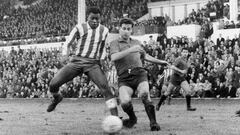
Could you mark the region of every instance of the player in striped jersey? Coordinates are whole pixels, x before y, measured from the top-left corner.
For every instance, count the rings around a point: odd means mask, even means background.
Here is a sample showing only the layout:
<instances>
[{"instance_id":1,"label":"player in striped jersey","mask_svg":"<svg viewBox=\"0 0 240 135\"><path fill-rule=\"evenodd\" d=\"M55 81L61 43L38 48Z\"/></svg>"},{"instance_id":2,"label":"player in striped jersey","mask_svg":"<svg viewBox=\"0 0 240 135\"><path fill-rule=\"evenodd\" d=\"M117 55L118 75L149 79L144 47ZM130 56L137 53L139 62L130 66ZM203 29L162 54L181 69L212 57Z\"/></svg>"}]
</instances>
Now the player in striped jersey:
<instances>
[{"instance_id":1,"label":"player in striped jersey","mask_svg":"<svg viewBox=\"0 0 240 135\"><path fill-rule=\"evenodd\" d=\"M185 97L186 97L187 109L187 111L194 111L197 109L191 107L191 94L190 96L191 90L189 84L186 80L186 76L188 69L187 58L188 54L188 50L185 48L184 47L181 53L181 56L177 58L173 66L169 67L174 71L173 73L170 77L170 80L167 89L161 97L159 103L157 105L156 109L159 110L159 109L162 104L166 99L169 94L170 96L171 91L176 87L180 87L187 93Z\"/></svg>"},{"instance_id":2,"label":"player in striped jersey","mask_svg":"<svg viewBox=\"0 0 240 135\"><path fill-rule=\"evenodd\" d=\"M59 102L61 102L63 98L58 92L61 85L71 80L75 77L83 74L83 73L87 75L98 87L102 91L104 95L106 100L106 104L112 115L118 115L117 106L116 100L108 84L107 78L102 70L100 65L100 61L105 59L106 53L105 46L105 42L108 35L109 29L104 26L100 24L101 13L100 9L96 8L97 7L93 7L88 10L88 18L86 23L78 24L74 27L69 36L63 47L63 55L68 58L69 53L69 49L75 39L77 39L77 49L75 55L71 58L69 63L62 68L57 73L51 81L50 84L50 91L53 96L53 99L51 103L47 108L47 112L50 112L54 110Z\"/></svg>"},{"instance_id":3,"label":"player in striped jersey","mask_svg":"<svg viewBox=\"0 0 240 135\"><path fill-rule=\"evenodd\" d=\"M170 79L171 74L172 76L173 70L169 68L167 68L167 70L166 68L161 76L160 83L162 84L161 95L165 94L164 93L165 91L166 93L167 89ZM169 94L168 99L168 103L170 104L171 97ZM157 105L156 108L157 111L159 111L159 105Z\"/></svg>"}]
</instances>

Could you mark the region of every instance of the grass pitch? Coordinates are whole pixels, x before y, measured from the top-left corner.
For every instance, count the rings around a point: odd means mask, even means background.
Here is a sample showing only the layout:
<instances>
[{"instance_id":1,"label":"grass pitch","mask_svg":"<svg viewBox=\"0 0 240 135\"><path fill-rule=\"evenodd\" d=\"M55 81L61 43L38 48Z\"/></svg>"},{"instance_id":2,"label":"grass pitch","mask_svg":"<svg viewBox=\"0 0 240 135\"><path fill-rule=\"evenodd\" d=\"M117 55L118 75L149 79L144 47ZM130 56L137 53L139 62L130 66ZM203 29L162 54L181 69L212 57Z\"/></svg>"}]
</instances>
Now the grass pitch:
<instances>
[{"instance_id":1,"label":"grass pitch","mask_svg":"<svg viewBox=\"0 0 240 135\"><path fill-rule=\"evenodd\" d=\"M59 104L54 112L48 113L47 114L46 109L51 100L48 99L0 99L0 135L105 135L101 128L102 119L109 114L106 110L105 104L103 99L65 99ZM236 117L234 114L236 110L240 109L240 99L193 99L192 106L197 108L197 112L190 112L186 111L185 99L173 99L170 105L164 105L157 113L156 111L157 120L161 127L161 131L155 132L151 132L149 126L149 122L141 101L137 99L133 100L134 109L138 118L138 122L133 129L122 129L119 135L240 135L240 117ZM127 117L119 107L119 115L125 118ZM157 103L156 99L152 100Z\"/></svg>"}]
</instances>

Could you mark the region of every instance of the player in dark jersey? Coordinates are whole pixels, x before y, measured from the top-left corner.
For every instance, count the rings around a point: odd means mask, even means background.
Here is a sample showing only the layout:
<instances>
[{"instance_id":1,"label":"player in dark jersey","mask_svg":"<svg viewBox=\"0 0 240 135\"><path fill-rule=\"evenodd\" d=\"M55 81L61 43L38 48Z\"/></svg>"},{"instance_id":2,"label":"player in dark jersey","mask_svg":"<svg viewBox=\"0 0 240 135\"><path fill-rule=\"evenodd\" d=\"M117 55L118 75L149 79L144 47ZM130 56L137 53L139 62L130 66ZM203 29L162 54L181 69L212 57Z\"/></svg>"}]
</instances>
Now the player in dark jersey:
<instances>
[{"instance_id":1,"label":"player in dark jersey","mask_svg":"<svg viewBox=\"0 0 240 135\"><path fill-rule=\"evenodd\" d=\"M86 23L76 25L71 32L64 46L63 55L68 56L69 50L69 46L71 46L74 39L77 39L77 47L76 54L71 58L70 62L58 71L50 83L50 91L53 97L51 104L47 107L47 112L50 112L54 110L59 102L61 102L63 98L58 92L61 85L71 80L75 77L80 75L85 74L94 82L103 93L105 97L106 104L112 115L118 115L117 107L117 103L115 98L108 84L107 78L101 68L100 61L104 59L106 54L105 51L105 43L108 33L108 29L104 26L100 24L101 13L99 8L93 7L88 9L88 13L89 15Z\"/></svg>"},{"instance_id":2,"label":"player in dark jersey","mask_svg":"<svg viewBox=\"0 0 240 135\"><path fill-rule=\"evenodd\" d=\"M186 93L185 98L186 96L187 110L188 111L194 111L197 109L191 107L191 94L190 96L191 90L189 84L185 78L188 70L188 62L187 64L188 50L185 48L183 48L182 52L180 57L176 59L175 63L170 68L174 71L170 78L170 81L168 85L167 89L164 93L160 98L159 102L156 107L157 110L159 110L162 104L166 99L167 97L171 92L174 87L176 87L180 86Z\"/></svg>"},{"instance_id":3,"label":"player in dark jersey","mask_svg":"<svg viewBox=\"0 0 240 135\"><path fill-rule=\"evenodd\" d=\"M141 46L141 43L137 40L130 38L132 32L133 26L133 20L125 18L120 21L120 27L119 34L120 32L120 37L110 43L110 53L111 59L114 63L116 67L118 77L119 93L119 97L123 111L129 116L129 119L123 119L123 126L130 128L134 126L137 122L137 118L134 112L132 103L131 102L131 98L135 90L138 90L139 95L141 98L145 108L147 114L150 121L150 125L151 131L156 131L160 130L160 126L158 124L156 120L155 112L155 108L150 98L147 71L143 67L142 59L154 63L158 64L162 64L169 65L166 61L159 60L147 55Z\"/></svg>"}]
</instances>

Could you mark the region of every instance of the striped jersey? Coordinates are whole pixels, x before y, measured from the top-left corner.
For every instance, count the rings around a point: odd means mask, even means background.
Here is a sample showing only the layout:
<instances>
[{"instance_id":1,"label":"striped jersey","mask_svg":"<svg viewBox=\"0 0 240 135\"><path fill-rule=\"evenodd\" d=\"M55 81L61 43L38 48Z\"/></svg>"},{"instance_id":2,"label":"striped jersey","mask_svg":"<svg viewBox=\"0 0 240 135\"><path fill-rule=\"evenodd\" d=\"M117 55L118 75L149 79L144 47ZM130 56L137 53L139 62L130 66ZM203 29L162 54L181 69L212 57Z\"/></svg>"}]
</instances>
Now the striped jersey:
<instances>
[{"instance_id":1,"label":"striped jersey","mask_svg":"<svg viewBox=\"0 0 240 135\"><path fill-rule=\"evenodd\" d=\"M89 25L88 23L83 23L81 24L77 24L73 30L74 31L69 34L74 34L74 36L78 36L78 37L75 55L78 56L88 58L97 59L97 60L101 59L105 59L106 55L105 43L109 32L108 28L100 24L99 25L96 29L92 29Z\"/></svg>"},{"instance_id":2,"label":"striped jersey","mask_svg":"<svg viewBox=\"0 0 240 135\"><path fill-rule=\"evenodd\" d=\"M163 77L163 80L164 78L163 83L166 83L170 81L170 77L173 73L173 70L169 68L168 68L166 69L165 69L163 73L160 77L162 79Z\"/></svg>"}]
</instances>

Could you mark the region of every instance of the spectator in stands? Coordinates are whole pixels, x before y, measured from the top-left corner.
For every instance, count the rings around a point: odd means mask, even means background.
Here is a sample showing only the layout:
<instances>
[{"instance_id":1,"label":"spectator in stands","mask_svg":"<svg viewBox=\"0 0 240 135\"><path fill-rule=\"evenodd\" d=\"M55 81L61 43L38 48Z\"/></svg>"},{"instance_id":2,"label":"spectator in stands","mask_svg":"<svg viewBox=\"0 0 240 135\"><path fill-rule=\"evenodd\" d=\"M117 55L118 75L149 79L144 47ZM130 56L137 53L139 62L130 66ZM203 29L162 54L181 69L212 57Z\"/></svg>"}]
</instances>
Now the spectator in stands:
<instances>
[{"instance_id":1,"label":"spectator in stands","mask_svg":"<svg viewBox=\"0 0 240 135\"><path fill-rule=\"evenodd\" d=\"M152 35L150 35L149 38L148 45L154 47L156 45L156 41L154 40Z\"/></svg>"},{"instance_id":2,"label":"spectator in stands","mask_svg":"<svg viewBox=\"0 0 240 135\"><path fill-rule=\"evenodd\" d=\"M212 89L212 85L207 78L206 80L205 78L205 82L203 84L203 93L202 97L211 97L213 93Z\"/></svg>"},{"instance_id":3,"label":"spectator in stands","mask_svg":"<svg viewBox=\"0 0 240 135\"><path fill-rule=\"evenodd\" d=\"M236 88L231 85L233 84L229 84L227 88L227 93L228 91L227 97L230 98L235 98L236 97L236 93L237 89Z\"/></svg>"},{"instance_id":4,"label":"spectator in stands","mask_svg":"<svg viewBox=\"0 0 240 135\"><path fill-rule=\"evenodd\" d=\"M198 97L198 98L202 97L203 89L203 83L199 81L201 80L197 79L196 82L195 87L193 88L195 93L194 97Z\"/></svg>"},{"instance_id":5,"label":"spectator in stands","mask_svg":"<svg viewBox=\"0 0 240 135\"><path fill-rule=\"evenodd\" d=\"M218 29L224 29L225 23L223 19L219 21L219 24Z\"/></svg>"},{"instance_id":6,"label":"spectator in stands","mask_svg":"<svg viewBox=\"0 0 240 135\"><path fill-rule=\"evenodd\" d=\"M223 9L223 16L228 18L229 20L230 18L230 13L229 15L230 11L229 13L230 8L228 4L227 3Z\"/></svg>"},{"instance_id":7,"label":"spectator in stands","mask_svg":"<svg viewBox=\"0 0 240 135\"><path fill-rule=\"evenodd\" d=\"M228 28L235 28L235 24L234 21L231 21Z\"/></svg>"}]
</instances>

